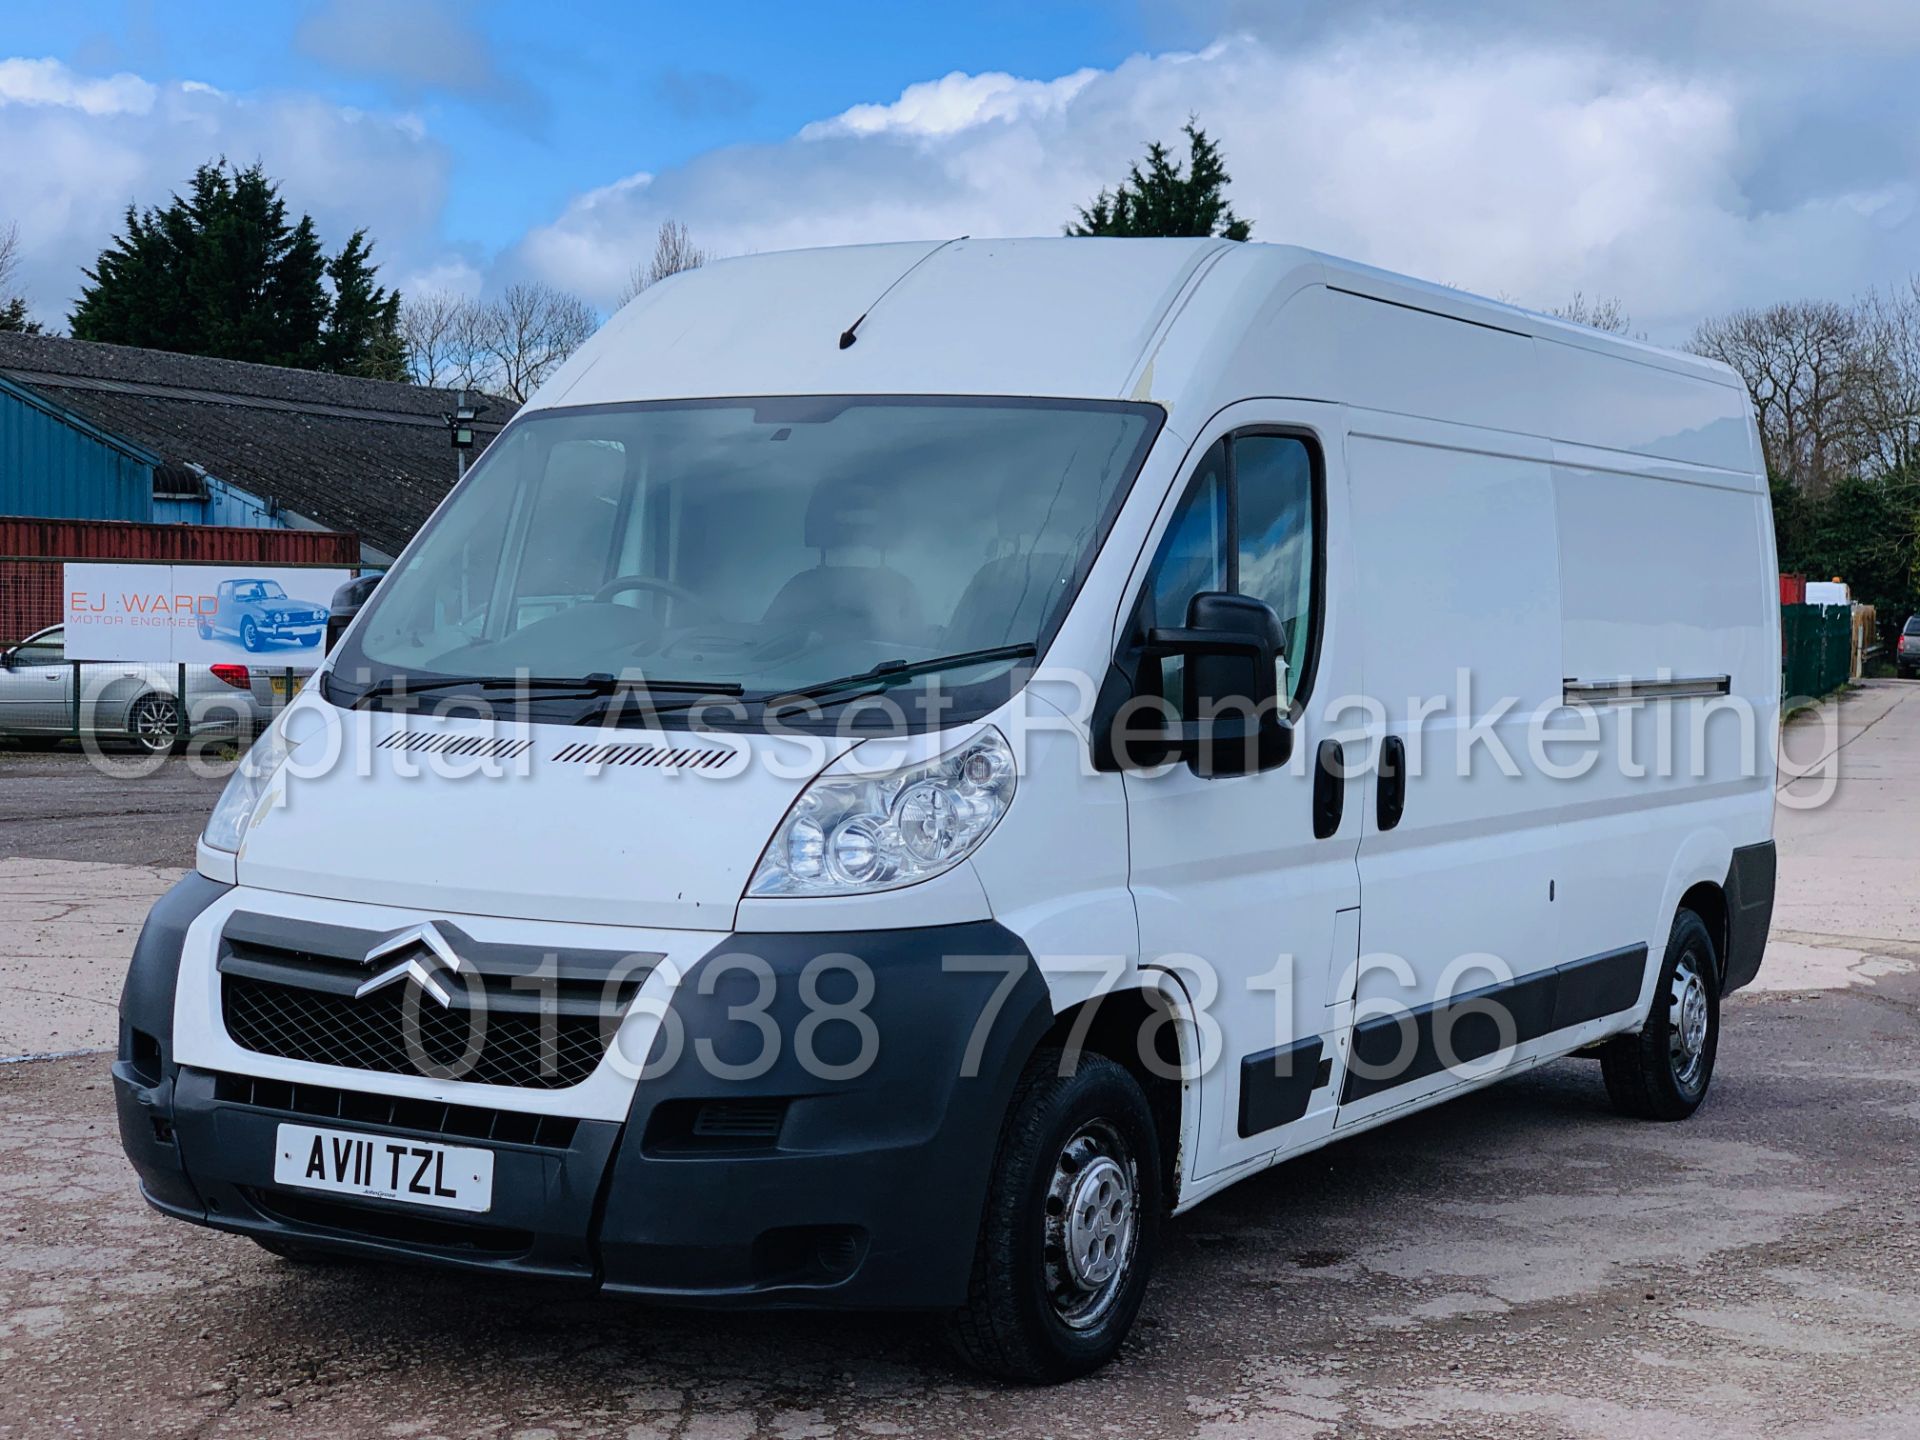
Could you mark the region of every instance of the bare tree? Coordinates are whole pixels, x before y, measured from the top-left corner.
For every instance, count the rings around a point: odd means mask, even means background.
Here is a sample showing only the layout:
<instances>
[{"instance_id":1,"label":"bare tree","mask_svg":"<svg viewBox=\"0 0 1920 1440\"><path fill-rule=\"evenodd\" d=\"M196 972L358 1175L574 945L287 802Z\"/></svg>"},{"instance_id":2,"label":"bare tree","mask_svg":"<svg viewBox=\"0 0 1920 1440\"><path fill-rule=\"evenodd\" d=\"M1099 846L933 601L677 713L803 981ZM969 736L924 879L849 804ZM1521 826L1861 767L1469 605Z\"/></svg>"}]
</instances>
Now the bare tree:
<instances>
[{"instance_id":1,"label":"bare tree","mask_svg":"<svg viewBox=\"0 0 1920 1440\"><path fill-rule=\"evenodd\" d=\"M636 263L631 272L627 285L618 298L617 305L624 305L649 286L680 272L700 267L711 258L708 251L693 244L687 227L677 220L669 219L662 222L657 232L655 249L650 261Z\"/></svg>"},{"instance_id":2,"label":"bare tree","mask_svg":"<svg viewBox=\"0 0 1920 1440\"><path fill-rule=\"evenodd\" d=\"M540 283L521 283L508 287L495 302L484 308L484 351L492 363L491 375L502 392L518 402L524 402L559 364L593 334L600 324L596 312L577 296Z\"/></svg>"},{"instance_id":3,"label":"bare tree","mask_svg":"<svg viewBox=\"0 0 1920 1440\"><path fill-rule=\"evenodd\" d=\"M1870 293L1858 305L1866 363L1861 406L1871 468L1887 473L1920 475L1920 273L1910 278L1906 287Z\"/></svg>"},{"instance_id":4,"label":"bare tree","mask_svg":"<svg viewBox=\"0 0 1920 1440\"><path fill-rule=\"evenodd\" d=\"M462 333L473 328L467 320L474 305L469 300L444 292L412 293L403 301L400 317L400 333L407 352L408 369L415 384L437 388L465 382L473 357L461 347Z\"/></svg>"},{"instance_id":5,"label":"bare tree","mask_svg":"<svg viewBox=\"0 0 1920 1440\"><path fill-rule=\"evenodd\" d=\"M1860 310L1832 302L1804 301L1744 310L1701 324L1690 343L1696 352L1727 363L1743 378L1756 408L1770 472L1789 478L1810 496L1824 493L1837 478L1858 468L1874 451L1868 391L1874 365L1871 344Z\"/></svg>"},{"instance_id":6,"label":"bare tree","mask_svg":"<svg viewBox=\"0 0 1920 1440\"><path fill-rule=\"evenodd\" d=\"M1570 323L1582 325L1608 333L1627 335L1631 332L1631 322L1620 301L1614 297L1597 297L1590 302L1582 292L1576 291L1567 304L1551 308L1547 313Z\"/></svg>"},{"instance_id":7,"label":"bare tree","mask_svg":"<svg viewBox=\"0 0 1920 1440\"><path fill-rule=\"evenodd\" d=\"M18 224L9 223L0 233L0 330L36 334L40 333L41 326L30 318L26 297L14 288L14 279L19 263Z\"/></svg>"}]
</instances>

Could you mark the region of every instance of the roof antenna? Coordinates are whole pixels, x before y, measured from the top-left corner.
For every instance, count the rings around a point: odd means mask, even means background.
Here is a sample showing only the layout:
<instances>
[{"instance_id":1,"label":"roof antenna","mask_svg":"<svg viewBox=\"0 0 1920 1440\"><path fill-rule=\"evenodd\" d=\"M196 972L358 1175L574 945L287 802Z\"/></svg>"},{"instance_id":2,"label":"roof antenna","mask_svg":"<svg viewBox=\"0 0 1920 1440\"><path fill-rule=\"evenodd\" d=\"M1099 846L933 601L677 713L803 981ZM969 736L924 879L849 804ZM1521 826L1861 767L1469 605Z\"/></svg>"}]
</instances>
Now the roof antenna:
<instances>
[{"instance_id":1,"label":"roof antenna","mask_svg":"<svg viewBox=\"0 0 1920 1440\"><path fill-rule=\"evenodd\" d=\"M952 244L968 239L969 235L963 235L940 242L932 247L897 277L853 323L840 334L838 344L843 351L849 348L856 342L858 329L872 311L909 275L941 250Z\"/></svg>"}]
</instances>

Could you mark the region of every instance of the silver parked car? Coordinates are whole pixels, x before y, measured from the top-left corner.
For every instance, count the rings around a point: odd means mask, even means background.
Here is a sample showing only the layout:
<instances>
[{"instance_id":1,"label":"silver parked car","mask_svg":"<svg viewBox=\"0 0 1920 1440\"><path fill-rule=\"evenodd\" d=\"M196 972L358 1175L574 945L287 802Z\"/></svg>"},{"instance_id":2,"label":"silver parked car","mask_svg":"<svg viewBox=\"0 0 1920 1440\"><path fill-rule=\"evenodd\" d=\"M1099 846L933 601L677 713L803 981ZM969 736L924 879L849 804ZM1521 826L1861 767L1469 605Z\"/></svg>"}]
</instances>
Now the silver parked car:
<instances>
[{"instance_id":1,"label":"silver parked car","mask_svg":"<svg viewBox=\"0 0 1920 1440\"><path fill-rule=\"evenodd\" d=\"M182 746L189 736L256 735L272 716L275 700L273 678L268 671L237 664L189 665L185 668L184 707L190 722L186 735L181 732L181 670L177 665L104 662L69 663L64 652L64 627L55 625L0 653L0 737L53 738L74 735L76 675L79 683L79 729L98 738L129 740L158 754Z\"/></svg>"}]
</instances>

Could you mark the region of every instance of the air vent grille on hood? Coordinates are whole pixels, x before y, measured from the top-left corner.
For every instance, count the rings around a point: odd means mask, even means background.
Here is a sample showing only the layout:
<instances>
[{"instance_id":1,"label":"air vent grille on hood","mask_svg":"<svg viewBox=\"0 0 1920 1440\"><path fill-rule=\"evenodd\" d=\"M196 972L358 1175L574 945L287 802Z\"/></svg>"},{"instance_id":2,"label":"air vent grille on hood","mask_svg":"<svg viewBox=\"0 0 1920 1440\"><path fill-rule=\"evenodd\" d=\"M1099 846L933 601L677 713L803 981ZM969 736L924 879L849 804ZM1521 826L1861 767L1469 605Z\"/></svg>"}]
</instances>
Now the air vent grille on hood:
<instances>
[{"instance_id":1,"label":"air vent grille on hood","mask_svg":"<svg viewBox=\"0 0 1920 1440\"><path fill-rule=\"evenodd\" d=\"M718 770L733 757L734 751L707 746L674 747L644 744L608 744L584 742L567 746L552 757L553 763L607 766L630 766L672 768L699 772Z\"/></svg>"},{"instance_id":2,"label":"air vent grille on hood","mask_svg":"<svg viewBox=\"0 0 1920 1440\"><path fill-rule=\"evenodd\" d=\"M437 754L451 757L505 759L517 758L532 748L532 740L400 731L388 736L376 745L377 749L399 751L415 754Z\"/></svg>"}]
</instances>

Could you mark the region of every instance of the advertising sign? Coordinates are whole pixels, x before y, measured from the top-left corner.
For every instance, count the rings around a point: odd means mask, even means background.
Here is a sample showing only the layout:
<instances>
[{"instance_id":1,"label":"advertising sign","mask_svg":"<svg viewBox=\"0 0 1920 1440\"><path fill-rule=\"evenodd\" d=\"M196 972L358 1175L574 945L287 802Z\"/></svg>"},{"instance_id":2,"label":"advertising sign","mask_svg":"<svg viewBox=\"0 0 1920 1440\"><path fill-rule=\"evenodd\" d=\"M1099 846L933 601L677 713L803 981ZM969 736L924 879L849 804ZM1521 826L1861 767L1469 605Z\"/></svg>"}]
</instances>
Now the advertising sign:
<instances>
[{"instance_id":1,"label":"advertising sign","mask_svg":"<svg viewBox=\"0 0 1920 1440\"><path fill-rule=\"evenodd\" d=\"M280 668L312 669L320 660L331 595L354 576L348 569L143 564L89 562L64 565L65 653L70 660L134 663L254 663Z\"/></svg>"}]
</instances>

